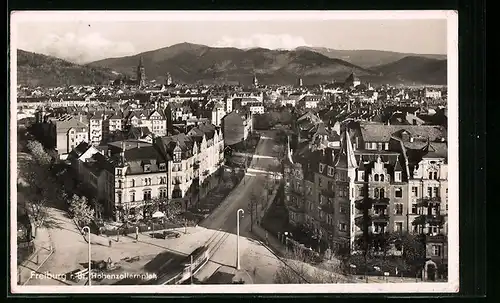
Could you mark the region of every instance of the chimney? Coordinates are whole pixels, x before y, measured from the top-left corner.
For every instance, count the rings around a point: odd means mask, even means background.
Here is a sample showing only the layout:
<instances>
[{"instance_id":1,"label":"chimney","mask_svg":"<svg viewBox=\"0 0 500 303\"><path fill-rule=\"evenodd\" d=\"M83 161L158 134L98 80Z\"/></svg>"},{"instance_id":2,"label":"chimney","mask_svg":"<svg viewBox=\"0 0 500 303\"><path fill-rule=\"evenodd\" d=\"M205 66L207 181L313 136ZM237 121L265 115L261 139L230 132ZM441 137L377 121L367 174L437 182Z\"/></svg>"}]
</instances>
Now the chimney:
<instances>
[{"instance_id":1,"label":"chimney","mask_svg":"<svg viewBox=\"0 0 500 303\"><path fill-rule=\"evenodd\" d=\"M137 148L140 148L140 141L137 141Z\"/></svg>"},{"instance_id":2,"label":"chimney","mask_svg":"<svg viewBox=\"0 0 500 303\"><path fill-rule=\"evenodd\" d=\"M111 157L111 151L109 148L107 151L107 156L110 157Z\"/></svg>"}]
</instances>

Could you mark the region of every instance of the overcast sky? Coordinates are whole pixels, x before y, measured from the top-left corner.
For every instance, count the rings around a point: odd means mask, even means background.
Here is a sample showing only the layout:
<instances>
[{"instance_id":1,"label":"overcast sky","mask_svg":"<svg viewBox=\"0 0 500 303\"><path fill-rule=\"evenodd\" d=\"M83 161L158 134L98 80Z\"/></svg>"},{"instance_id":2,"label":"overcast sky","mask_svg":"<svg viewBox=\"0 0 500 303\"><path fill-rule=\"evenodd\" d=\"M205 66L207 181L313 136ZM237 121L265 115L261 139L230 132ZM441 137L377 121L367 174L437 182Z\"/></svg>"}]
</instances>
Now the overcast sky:
<instances>
[{"instance_id":1,"label":"overcast sky","mask_svg":"<svg viewBox=\"0 0 500 303\"><path fill-rule=\"evenodd\" d=\"M179 14L174 18L150 18L153 21L140 21L148 18L111 18L82 16L72 16L68 13L63 17L45 17L38 20L32 17L14 19L15 34L14 38L18 48L39 53L55 56L79 63L85 63L105 58L131 55L172 45L183 42L187 42L219 47L231 46L240 48L261 47L273 49L292 49L299 46L316 46L337 49L371 49L423 54L447 54L447 19L436 19L409 18L388 19L362 20L328 20L324 18L306 18L302 20L282 18L268 18L260 21L250 18L233 18L229 21L222 18L203 20L191 16L189 21L179 18Z\"/></svg>"}]
</instances>

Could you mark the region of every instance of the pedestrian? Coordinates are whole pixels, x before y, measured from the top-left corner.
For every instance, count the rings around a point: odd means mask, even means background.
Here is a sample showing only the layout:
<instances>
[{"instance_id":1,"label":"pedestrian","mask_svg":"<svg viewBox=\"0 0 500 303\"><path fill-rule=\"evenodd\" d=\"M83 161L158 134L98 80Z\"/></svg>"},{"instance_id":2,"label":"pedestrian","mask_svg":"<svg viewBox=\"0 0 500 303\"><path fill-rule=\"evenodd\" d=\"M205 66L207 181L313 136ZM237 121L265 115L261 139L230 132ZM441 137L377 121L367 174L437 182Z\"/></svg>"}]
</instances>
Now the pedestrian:
<instances>
[{"instance_id":1,"label":"pedestrian","mask_svg":"<svg viewBox=\"0 0 500 303\"><path fill-rule=\"evenodd\" d=\"M268 238L268 233L266 230L265 237L266 245L269 245Z\"/></svg>"},{"instance_id":2,"label":"pedestrian","mask_svg":"<svg viewBox=\"0 0 500 303\"><path fill-rule=\"evenodd\" d=\"M111 247L112 243L112 242L109 238L109 247Z\"/></svg>"},{"instance_id":3,"label":"pedestrian","mask_svg":"<svg viewBox=\"0 0 500 303\"><path fill-rule=\"evenodd\" d=\"M256 272L257 268L255 267L254 266L253 273L254 278L256 276Z\"/></svg>"}]
</instances>

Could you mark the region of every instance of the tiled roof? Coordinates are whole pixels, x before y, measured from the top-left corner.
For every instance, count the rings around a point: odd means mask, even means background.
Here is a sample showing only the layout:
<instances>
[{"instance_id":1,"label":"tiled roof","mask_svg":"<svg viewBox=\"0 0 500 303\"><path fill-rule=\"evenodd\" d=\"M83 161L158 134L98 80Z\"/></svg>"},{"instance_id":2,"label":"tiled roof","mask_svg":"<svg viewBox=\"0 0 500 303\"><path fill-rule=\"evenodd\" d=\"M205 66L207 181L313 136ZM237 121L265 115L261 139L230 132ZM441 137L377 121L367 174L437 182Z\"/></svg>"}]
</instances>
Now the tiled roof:
<instances>
[{"instance_id":1,"label":"tiled roof","mask_svg":"<svg viewBox=\"0 0 500 303\"><path fill-rule=\"evenodd\" d=\"M367 122L363 121L364 122L360 122L360 127L361 131L364 141L371 142L388 142L393 135L400 136L401 133L397 134L395 133L405 130L413 137L429 138L430 141L435 141L442 137L446 137L446 134L444 128L438 126L422 125L383 125L385 124Z\"/></svg>"}]
</instances>

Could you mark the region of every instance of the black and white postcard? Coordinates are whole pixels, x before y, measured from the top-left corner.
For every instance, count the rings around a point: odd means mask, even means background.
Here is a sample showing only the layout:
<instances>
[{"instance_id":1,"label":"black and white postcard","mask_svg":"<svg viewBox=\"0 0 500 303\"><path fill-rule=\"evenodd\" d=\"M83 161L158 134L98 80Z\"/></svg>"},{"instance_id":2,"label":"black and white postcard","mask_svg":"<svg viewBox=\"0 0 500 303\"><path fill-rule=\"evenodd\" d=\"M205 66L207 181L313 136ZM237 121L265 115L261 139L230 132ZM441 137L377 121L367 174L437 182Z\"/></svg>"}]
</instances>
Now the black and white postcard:
<instances>
[{"instance_id":1,"label":"black and white postcard","mask_svg":"<svg viewBox=\"0 0 500 303\"><path fill-rule=\"evenodd\" d=\"M458 16L456 11L226 11L222 12L100 11L18 11L12 13L10 57L11 75L10 117L11 159L11 288L13 293L354 293L373 292L400 293L457 292L459 288L458 189Z\"/></svg>"}]
</instances>

